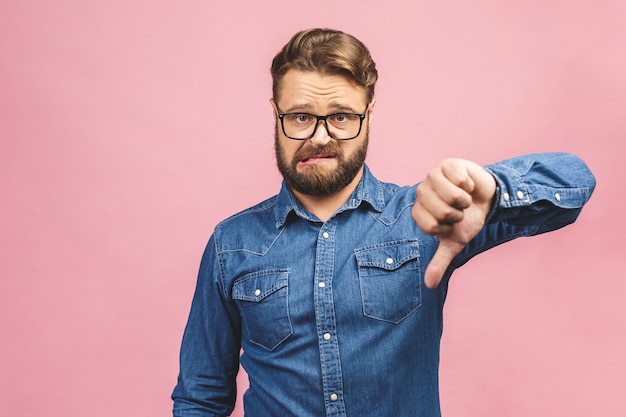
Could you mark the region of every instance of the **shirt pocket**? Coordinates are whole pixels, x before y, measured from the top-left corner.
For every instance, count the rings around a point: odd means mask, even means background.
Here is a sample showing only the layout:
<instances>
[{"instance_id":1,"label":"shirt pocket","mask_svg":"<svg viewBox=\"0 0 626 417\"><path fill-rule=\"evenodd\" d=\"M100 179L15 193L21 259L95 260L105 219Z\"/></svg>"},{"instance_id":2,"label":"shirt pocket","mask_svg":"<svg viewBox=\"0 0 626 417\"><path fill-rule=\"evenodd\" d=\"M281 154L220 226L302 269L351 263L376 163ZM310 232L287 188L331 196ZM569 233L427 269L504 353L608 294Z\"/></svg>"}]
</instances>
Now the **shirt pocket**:
<instances>
[{"instance_id":1,"label":"shirt pocket","mask_svg":"<svg viewBox=\"0 0 626 417\"><path fill-rule=\"evenodd\" d=\"M392 323L397 324L421 306L421 271L419 259L419 248L417 240L405 241L407 240L382 243L365 247L355 250L359 276L363 313L367 317Z\"/></svg>"},{"instance_id":2,"label":"shirt pocket","mask_svg":"<svg viewBox=\"0 0 626 417\"><path fill-rule=\"evenodd\" d=\"M244 275L235 281L232 290L232 297L238 304L251 342L261 346L269 350L273 350L293 333L288 307L288 280L289 274L287 270L278 270L274 269L255 272Z\"/></svg>"}]
</instances>

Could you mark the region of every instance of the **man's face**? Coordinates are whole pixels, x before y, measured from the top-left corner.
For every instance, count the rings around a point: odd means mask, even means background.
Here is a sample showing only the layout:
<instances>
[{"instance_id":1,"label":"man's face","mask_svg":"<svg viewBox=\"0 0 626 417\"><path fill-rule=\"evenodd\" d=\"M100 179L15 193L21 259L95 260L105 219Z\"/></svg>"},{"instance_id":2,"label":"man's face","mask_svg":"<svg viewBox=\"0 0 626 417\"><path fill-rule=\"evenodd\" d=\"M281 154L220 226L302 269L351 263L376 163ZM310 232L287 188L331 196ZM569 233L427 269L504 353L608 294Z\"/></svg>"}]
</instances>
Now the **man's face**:
<instances>
[{"instance_id":1,"label":"man's face","mask_svg":"<svg viewBox=\"0 0 626 417\"><path fill-rule=\"evenodd\" d=\"M305 72L290 69L281 80L277 101L271 100L274 110L281 113L300 112L318 115L325 115L342 112L349 113L362 113L368 109L360 134L353 140L335 140L330 137L324 123L320 121L313 137L308 140L293 140L285 136L278 120L276 121L275 146L277 165L287 184L292 190L309 195L330 195L339 191L352 182L362 171L368 144L369 122L375 101L368 103L365 90L357 85L349 78L341 75L321 75L315 72Z\"/></svg>"}]
</instances>

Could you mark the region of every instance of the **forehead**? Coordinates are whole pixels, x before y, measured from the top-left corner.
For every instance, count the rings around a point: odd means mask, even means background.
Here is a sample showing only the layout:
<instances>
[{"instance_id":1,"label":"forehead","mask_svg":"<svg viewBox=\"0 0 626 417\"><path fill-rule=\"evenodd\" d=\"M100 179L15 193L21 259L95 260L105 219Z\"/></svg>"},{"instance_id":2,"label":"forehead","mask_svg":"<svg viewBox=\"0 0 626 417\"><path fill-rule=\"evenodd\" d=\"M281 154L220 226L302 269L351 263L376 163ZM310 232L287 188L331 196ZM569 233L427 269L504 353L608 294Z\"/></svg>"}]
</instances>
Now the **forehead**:
<instances>
[{"instance_id":1,"label":"forehead","mask_svg":"<svg viewBox=\"0 0 626 417\"><path fill-rule=\"evenodd\" d=\"M281 110L286 112L300 109L323 110L334 108L343 109L351 109L355 111L362 111L366 104L366 90L359 86L349 77L338 74L327 75L316 72L308 72L296 70L289 70L283 77L279 84L277 102Z\"/></svg>"}]
</instances>

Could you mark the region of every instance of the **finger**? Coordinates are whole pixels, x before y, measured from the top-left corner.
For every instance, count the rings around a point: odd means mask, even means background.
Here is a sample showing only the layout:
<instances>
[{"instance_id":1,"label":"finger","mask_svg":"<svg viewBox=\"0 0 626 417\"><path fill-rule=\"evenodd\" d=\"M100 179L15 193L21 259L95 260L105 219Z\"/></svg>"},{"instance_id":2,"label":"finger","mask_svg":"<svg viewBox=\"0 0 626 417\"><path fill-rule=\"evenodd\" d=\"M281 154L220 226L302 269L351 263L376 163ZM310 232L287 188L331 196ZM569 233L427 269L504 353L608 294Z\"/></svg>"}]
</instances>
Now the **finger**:
<instances>
[{"instance_id":1,"label":"finger","mask_svg":"<svg viewBox=\"0 0 626 417\"><path fill-rule=\"evenodd\" d=\"M460 251L463 247L463 246L444 238L440 240L439 245L433 257L427 266L424 277L425 284L429 289L433 289L437 287L441 281L447 269L454 258Z\"/></svg>"},{"instance_id":2,"label":"finger","mask_svg":"<svg viewBox=\"0 0 626 417\"><path fill-rule=\"evenodd\" d=\"M442 222L437 218L417 200L412 209L412 215L414 220L423 232L429 235L444 235L452 230L452 222Z\"/></svg>"},{"instance_id":3,"label":"finger","mask_svg":"<svg viewBox=\"0 0 626 417\"><path fill-rule=\"evenodd\" d=\"M441 163L440 167L443 174L449 181L466 192L470 194L474 191L475 184L470 174L470 168L467 161L459 159L447 159Z\"/></svg>"},{"instance_id":4,"label":"finger","mask_svg":"<svg viewBox=\"0 0 626 417\"><path fill-rule=\"evenodd\" d=\"M485 202L491 202L496 190L496 182L494 177L480 165L467 161L468 172L475 185L472 194L473 201L478 203Z\"/></svg>"},{"instance_id":5,"label":"finger","mask_svg":"<svg viewBox=\"0 0 626 417\"><path fill-rule=\"evenodd\" d=\"M464 217L464 213L463 209L459 209L454 207L447 202L436 196L433 195L429 198L418 199L418 210L422 209L428 213L432 219L438 223L453 224L462 221Z\"/></svg>"},{"instance_id":6,"label":"finger","mask_svg":"<svg viewBox=\"0 0 626 417\"><path fill-rule=\"evenodd\" d=\"M459 174L458 169L446 168L443 164L430 172L427 181L425 181L424 194L429 191L433 196L437 196L447 204L457 209L462 210L470 206L472 202L471 192L466 189L471 189L474 185L473 181L467 174L467 170L463 167L463 174Z\"/></svg>"}]
</instances>

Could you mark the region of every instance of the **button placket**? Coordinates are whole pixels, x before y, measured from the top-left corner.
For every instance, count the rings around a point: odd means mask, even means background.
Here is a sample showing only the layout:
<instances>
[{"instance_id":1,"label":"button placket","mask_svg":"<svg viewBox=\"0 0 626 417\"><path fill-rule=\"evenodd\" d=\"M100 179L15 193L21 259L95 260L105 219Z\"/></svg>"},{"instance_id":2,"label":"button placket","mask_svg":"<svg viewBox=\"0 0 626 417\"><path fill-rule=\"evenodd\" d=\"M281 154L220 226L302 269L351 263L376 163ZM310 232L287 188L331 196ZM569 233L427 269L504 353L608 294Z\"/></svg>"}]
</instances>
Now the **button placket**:
<instances>
[{"instance_id":1,"label":"button placket","mask_svg":"<svg viewBox=\"0 0 626 417\"><path fill-rule=\"evenodd\" d=\"M334 237L336 224L333 218L325 223L319 233L317 243L316 252L314 282L316 289L314 293L314 300L321 369L322 373L323 392L326 399L326 407L327 415L341 415L345 409L341 395L341 390L343 385L338 340L336 332L336 322L332 282L334 270L335 241Z\"/></svg>"}]
</instances>

